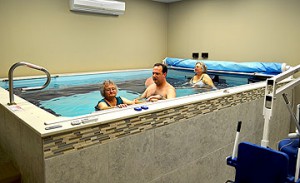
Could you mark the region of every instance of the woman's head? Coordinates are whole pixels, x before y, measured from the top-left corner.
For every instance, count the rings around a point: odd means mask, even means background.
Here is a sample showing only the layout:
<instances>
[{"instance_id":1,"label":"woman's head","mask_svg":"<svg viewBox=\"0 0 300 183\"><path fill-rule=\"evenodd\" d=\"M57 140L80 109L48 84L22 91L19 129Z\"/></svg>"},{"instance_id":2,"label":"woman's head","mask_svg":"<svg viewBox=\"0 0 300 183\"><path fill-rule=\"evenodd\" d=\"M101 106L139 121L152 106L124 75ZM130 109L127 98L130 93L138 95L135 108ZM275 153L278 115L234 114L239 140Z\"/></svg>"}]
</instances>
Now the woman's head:
<instances>
[{"instance_id":1,"label":"woman's head","mask_svg":"<svg viewBox=\"0 0 300 183\"><path fill-rule=\"evenodd\" d=\"M207 72L207 68L205 64L202 62L198 62L195 64L195 68L194 68L196 73L200 72L205 73Z\"/></svg>"},{"instance_id":2,"label":"woman's head","mask_svg":"<svg viewBox=\"0 0 300 183\"><path fill-rule=\"evenodd\" d=\"M100 87L100 92L101 94L104 98L109 97L115 97L117 94L118 90L117 86L114 82L110 80L105 80L107 81L104 81Z\"/></svg>"}]
</instances>

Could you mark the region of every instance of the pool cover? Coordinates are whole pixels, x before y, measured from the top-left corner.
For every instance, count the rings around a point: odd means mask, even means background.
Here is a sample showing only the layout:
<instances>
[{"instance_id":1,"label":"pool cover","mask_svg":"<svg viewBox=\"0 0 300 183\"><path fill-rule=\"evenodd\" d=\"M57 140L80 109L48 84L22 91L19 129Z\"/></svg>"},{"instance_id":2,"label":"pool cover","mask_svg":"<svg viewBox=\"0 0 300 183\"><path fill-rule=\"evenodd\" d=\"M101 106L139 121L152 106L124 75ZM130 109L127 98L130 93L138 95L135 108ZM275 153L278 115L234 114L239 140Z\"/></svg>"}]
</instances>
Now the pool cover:
<instances>
[{"instance_id":1,"label":"pool cover","mask_svg":"<svg viewBox=\"0 0 300 183\"><path fill-rule=\"evenodd\" d=\"M224 61L202 60L185 59L175 58L171 58L167 57L164 61L169 66L185 68L194 68L196 63L197 62L201 61L202 62L206 65L208 70L218 71L237 72L254 73L258 73L272 75L276 75L282 72L283 64L285 63L265 62L240 62Z\"/></svg>"}]
</instances>

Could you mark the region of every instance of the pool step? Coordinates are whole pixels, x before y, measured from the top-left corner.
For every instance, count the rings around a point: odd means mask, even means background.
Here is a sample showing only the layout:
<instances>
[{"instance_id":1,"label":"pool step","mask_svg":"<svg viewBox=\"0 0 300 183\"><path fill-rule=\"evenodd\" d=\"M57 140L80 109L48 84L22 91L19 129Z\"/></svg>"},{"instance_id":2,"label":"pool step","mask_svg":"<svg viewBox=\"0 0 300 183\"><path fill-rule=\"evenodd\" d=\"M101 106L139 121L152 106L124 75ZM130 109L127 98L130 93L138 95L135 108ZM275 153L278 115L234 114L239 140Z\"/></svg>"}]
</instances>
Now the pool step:
<instances>
[{"instance_id":1,"label":"pool step","mask_svg":"<svg viewBox=\"0 0 300 183\"><path fill-rule=\"evenodd\" d=\"M14 167L12 162L11 162L6 154L0 149L0 183L21 183L21 175L19 171Z\"/></svg>"}]
</instances>

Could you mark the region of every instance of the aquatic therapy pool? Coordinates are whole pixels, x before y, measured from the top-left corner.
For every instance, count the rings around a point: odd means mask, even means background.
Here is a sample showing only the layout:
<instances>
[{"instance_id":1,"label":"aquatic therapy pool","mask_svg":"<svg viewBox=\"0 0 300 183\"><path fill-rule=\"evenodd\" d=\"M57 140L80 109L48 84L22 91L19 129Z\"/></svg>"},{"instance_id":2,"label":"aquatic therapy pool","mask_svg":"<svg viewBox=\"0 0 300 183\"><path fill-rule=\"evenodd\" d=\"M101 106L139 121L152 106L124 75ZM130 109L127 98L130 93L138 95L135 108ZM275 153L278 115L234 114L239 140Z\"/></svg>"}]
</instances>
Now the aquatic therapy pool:
<instances>
[{"instance_id":1,"label":"aquatic therapy pool","mask_svg":"<svg viewBox=\"0 0 300 183\"><path fill-rule=\"evenodd\" d=\"M215 170L217 165L220 175L228 172L221 162L230 154L235 134L232 128L236 126L236 121L243 121L244 130L241 137L248 139L252 142L260 138L263 121L262 112L263 101L265 90L265 82L258 82L249 84L167 100L144 104L148 106L149 110L136 111L132 108L136 105L121 109L113 109L75 117L58 117L36 106L17 96L15 98L16 105L9 105L9 92L0 87L0 137L1 143L14 159L26 178L32 182L41 182L45 181L54 182L74 180L74 175L78 175L78 171L82 172L80 177L82 181L90 180L90 169L97 170L97 175L93 176L94 183L100 180L107 182L117 182L125 179L129 182L143 182L145 178L158 180L167 175L175 175L182 173L189 176L191 168L196 173L204 169ZM289 114L284 103L279 98L276 111L272 123L272 129L279 129L272 134L285 136L289 129L289 125L282 126L281 119L288 119ZM83 80L72 79L71 84L85 83L84 78L87 76L80 76ZM28 167L28 157L33 163ZM26 158L20 158L20 151ZM170 180L174 177L165 177L165 180ZM143 73L138 71L138 79ZM134 165L129 168L124 167L124 165ZM63 86L55 85L56 88L64 88ZM34 83L33 77L27 78ZM59 81L61 75L54 80ZM240 76L242 80L247 81L244 77ZM48 90L42 90L41 93L47 92ZM205 174L200 178L209 176ZM81 162L89 162L87 165ZM273 139L274 145L277 140Z\"/></svg>"},{"instance_id":2,"label":"aquatic therapy pool","mask_svg":"<svg viewBox=\"0 0 300 183\"><path fill-rule=\"evenodd\" d=\"M102 98L99 91L99 85L105 80L110 79L116 82L119 88L118 95L126 98L132 100L138 97L145 89L144 83L147 78L151 76L152 70L140 70L136 71L125 71L94 74L75 75L53 76L51 82L47 88L43 90L30 92L22 92L17 89L15 89L15 94L43 109L57 116L71 117L94 113L94 107L98 101ZM185 70L169 69L167 80L176 88L177 97L179 97L212 91L208 89L191 88L187 83L194 74L193 70ZM214 80L215 85L219 89L247 84L254 79L252 76L239 75L239 76L231 74L221 74L209 73ZM31 78L27 79L14 80L14 84L15 88L20 88L26 87L39 86L45 82L44 78ZM0 86L6 89L8 88L8 81L1 81Z\"/></svg>"}]
</instances>

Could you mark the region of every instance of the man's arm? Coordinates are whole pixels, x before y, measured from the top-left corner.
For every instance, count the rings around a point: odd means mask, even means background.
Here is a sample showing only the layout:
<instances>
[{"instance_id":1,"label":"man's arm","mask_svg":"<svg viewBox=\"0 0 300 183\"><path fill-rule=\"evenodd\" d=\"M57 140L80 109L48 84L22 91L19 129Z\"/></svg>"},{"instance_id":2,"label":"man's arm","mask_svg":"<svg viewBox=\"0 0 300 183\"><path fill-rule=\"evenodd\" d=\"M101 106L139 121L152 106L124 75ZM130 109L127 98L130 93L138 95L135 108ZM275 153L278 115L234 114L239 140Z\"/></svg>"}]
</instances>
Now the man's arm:
<instances>
[{"instance_id":1,"label":"man's arm","mask_svg":"<svg viewBox=\"0 0 300 183\"><path fill-rule=\"evenodd\" d=\"M147 92L148 88L147 88L142 95L141 95L134 100L138 100L145 99L147 95Z\"/></svg>"},{"instance_id":2,"label":"man's arm","mask_svg":"<svg viewBox=\"0 0 300 183\"><path fill-rule=\"evenodd\" d=\"M168 90L167 95L167 99L175 98L176 96L176 91L174 87L173 86Z\"/></svg>"}]
</instances>

